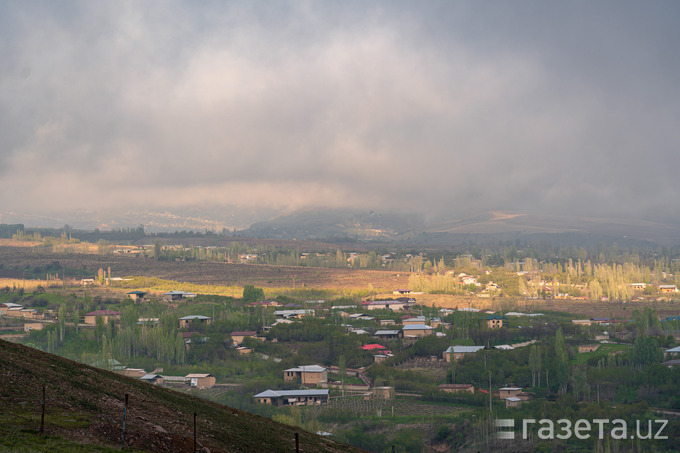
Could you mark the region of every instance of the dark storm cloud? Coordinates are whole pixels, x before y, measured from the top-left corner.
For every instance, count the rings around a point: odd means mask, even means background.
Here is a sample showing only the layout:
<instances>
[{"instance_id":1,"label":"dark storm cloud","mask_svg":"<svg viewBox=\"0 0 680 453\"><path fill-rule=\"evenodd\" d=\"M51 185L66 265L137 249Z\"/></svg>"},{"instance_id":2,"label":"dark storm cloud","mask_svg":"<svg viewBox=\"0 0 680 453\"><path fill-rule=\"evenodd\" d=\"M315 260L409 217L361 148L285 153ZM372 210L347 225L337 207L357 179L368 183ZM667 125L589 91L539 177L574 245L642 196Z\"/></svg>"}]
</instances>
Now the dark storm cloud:
<instances>
[{"instance_id":1,"label":"dark storm cloud","mask_svg":"<svg viewBox=\"0 0 680 453\"><path fill-rule=\"evenodd\" d=\"M521 2L222 2L191 4L184 2L16 2L0 18L0 57L6 63L0 71L0 209L33 212L50 209L191 206L201 204L279 207L285 209L313 206L414 209L432 212L466 212L499 209L582 215L677 215L675 173L680 163L680 137L674 121L680 114L676 16L680 8L675 2Z\"/></svg>"}]
</instances>

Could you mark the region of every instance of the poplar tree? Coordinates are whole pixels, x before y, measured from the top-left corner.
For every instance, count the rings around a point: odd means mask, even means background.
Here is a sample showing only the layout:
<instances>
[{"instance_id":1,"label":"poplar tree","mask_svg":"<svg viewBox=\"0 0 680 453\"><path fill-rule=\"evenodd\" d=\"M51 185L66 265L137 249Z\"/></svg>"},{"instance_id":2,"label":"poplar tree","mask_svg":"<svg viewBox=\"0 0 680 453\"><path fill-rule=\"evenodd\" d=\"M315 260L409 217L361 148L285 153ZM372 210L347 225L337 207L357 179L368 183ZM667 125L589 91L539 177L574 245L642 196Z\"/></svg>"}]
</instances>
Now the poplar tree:
<instances>
[{"instance_id":1,"label":"poplar tree","mask_svg":"<svg viewBox=\"0 0 680 453\"><path fill-rule=\"evenodd\" d=\"M555 378L559 388L559 392L562 394L566 393L569 380L570 369L569 362L569 358L563 334L560 327L555 334Z\"/></svg>"}]
</instances>

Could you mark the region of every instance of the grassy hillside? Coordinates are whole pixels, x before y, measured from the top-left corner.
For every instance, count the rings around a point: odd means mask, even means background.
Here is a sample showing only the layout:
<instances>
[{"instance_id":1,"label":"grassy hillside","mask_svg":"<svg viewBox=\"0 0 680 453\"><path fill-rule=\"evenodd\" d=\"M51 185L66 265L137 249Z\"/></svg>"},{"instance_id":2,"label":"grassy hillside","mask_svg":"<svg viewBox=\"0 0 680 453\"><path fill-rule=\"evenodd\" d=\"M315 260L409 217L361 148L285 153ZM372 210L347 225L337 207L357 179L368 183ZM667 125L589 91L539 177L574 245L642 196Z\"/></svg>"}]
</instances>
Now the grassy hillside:
<instances>
[{"instance_id":1,"label":"grassy hillside","mask_svg":"<svg viewBox=\"0 0 680 453\"><path fill-rule=\"evenodd\" d=\"M0 451L120 451L121 435L125 394L129 394L129 399L125 443L128 451L191 452L193 447L193 413L197 413L198 441L212 452L258 452L295 451L295 431L299 432L301 451L309 452L328 451L347 452L355 449L319 436L251 414L196 398L186 394L152 386L137 380L94 368L23 346L0 340ZM39 434L42 387L47 387L45 427L45 435Z\"/></svg>"}]
</instances>

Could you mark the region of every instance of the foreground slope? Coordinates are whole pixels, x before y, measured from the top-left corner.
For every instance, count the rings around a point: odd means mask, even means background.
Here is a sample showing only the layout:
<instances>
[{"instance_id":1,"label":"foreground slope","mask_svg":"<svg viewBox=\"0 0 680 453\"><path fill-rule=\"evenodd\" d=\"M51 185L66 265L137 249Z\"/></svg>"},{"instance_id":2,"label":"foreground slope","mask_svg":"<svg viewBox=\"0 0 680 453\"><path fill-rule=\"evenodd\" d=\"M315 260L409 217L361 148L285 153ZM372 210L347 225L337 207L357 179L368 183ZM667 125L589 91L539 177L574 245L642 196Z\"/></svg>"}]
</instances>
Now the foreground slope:
<instances>
[{"instance_id":1,"label":"foreground slope","mask_svg":"<svg viewBox=\"0 0 680 453\"><path fill-rule=\"evenodd\" d=\"M120 446L125 394L129 394L125 440L126 446L136 451L193 451L193 414L197 413L198 442L213 452L258 452L295 451L295 433L299 432L301 451L309 452L326 451L332 452L351 451L355 449L319 436L251 414L196 398L180 392L155 387L137 380L94 368L34 349L0 340L0 449L28 451L75 451L81 443L83 451L106 451ZM39 434L42 386L46 386L46 399L45 436Z\"/></svg>"}]
</instances>

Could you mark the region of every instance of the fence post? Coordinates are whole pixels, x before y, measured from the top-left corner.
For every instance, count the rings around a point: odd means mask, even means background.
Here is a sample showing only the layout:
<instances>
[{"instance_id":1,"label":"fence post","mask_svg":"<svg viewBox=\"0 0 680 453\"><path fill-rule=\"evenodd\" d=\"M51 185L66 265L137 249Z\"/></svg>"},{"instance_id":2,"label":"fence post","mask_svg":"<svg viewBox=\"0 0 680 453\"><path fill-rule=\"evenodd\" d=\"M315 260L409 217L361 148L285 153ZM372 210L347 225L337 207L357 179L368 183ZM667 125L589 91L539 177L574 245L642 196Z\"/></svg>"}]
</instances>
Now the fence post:
<instances>
[{"instance_id":1,"label":"fence post","mask_svg":"<svg viewBox=\"0 0 680 453\"><path fill-rule=\"evenodd\" d=\"M44 385L42 388L42 412L41 417L40 434L44 433L44 429L45 409L45 395L46 389Z\"/></svg>"},{"instance_id":2,"label":"fence post","mask_svg":"<svg viewBox=\"0 0 680 453\"><path fill-rule=\"evenodd\" d=\"M122 428L121 449L125 448L124 447L125 431L126 419L126 415L129 395L126 392L125 396L124 411L124 415Z\"/></svg>"},{"instance_id":3,"label":"fence post","mask_svg":"<svg viewBox=\"0 0 680 453\"><path fill-rule=\"evenodd\" d=\"M193 428L194 434L194 444L193 449L194 453L197 451L197 421L196 423L197 418L197 414L198 413L194 412L194 424Z\"/></svg>"},{"instance_id":4,"label":"fence post","mask_svg":"<svg viewBox=\"0 0 680 453\"><path fill-rule=\"evenodd\" d=\"M296 453L298 453L300 452L299 445L299 433L296 432L295 435L295 441Z\"/></svg>"}]
</instances>

